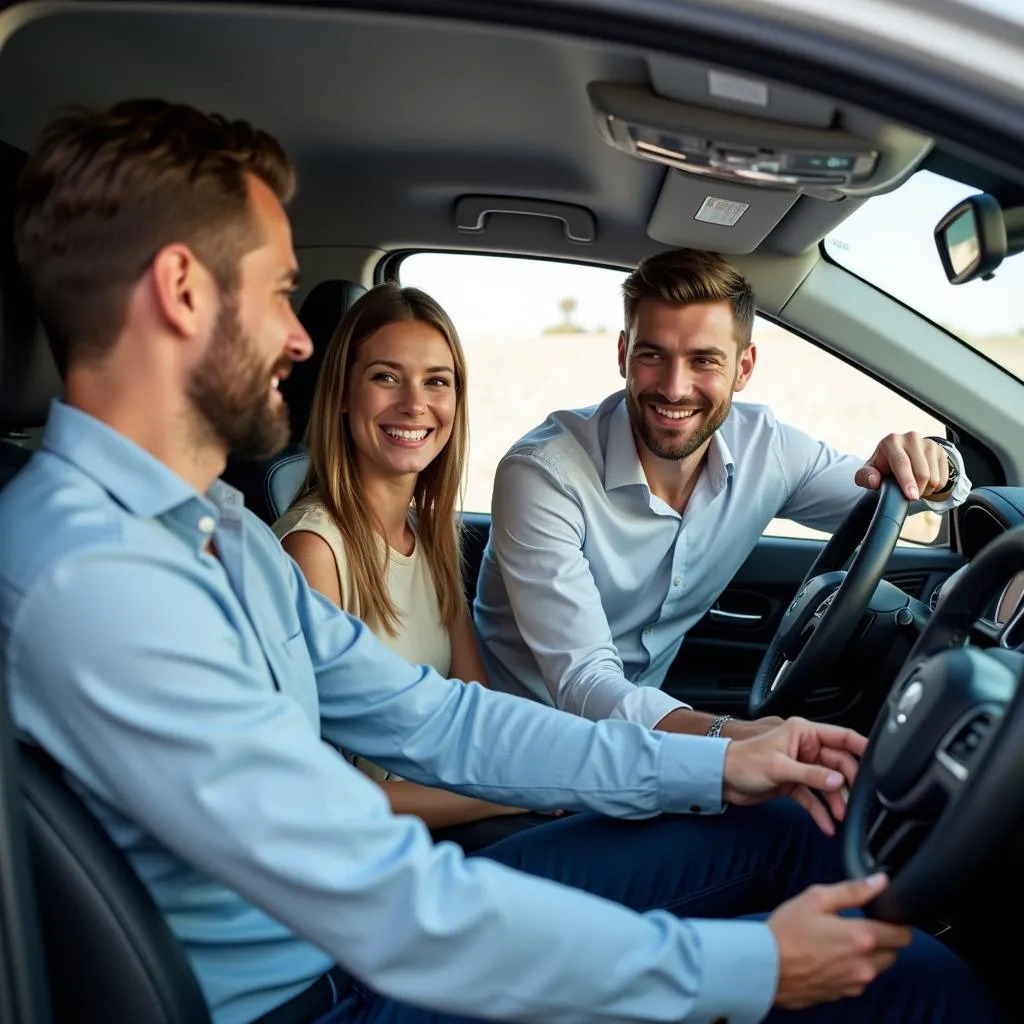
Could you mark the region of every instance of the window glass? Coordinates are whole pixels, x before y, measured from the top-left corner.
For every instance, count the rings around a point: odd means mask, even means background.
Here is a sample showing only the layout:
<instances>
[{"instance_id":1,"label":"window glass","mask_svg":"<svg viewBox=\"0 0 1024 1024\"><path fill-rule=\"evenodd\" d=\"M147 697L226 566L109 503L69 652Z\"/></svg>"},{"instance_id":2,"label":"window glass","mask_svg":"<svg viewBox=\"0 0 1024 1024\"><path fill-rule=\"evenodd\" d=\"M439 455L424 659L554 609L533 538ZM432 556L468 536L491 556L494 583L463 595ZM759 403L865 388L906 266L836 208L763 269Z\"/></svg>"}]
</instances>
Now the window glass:
<instances>
[{"instance_id":1,"label":"window glass","mask_svg":"<svg viewBox=\"0 0 1024 1024\"><path fill-rule=\"evenodd\" d=\"M400 270L401 283L423 289L437 299L452 317L464 346L469 370L470 416L470 455L464 503L466 511L487 512L490 508L495 466L510 446L554 410L592 405L623 386L617 365L616 343L622 319L621 286L625 272L550 261L485 255L417 253L403 259ZM941 423L866 374L782 328L759 318L753 332L759 355L754 375L741 398L770 405L779 417L843 450L867 456L888 429L943 435ZM903 540L931 544L940 534L941 516L924 513L907 520ZM789 520L774 520L766 532L778 536L822 536Z\"/></svg>"},{"instance_id":2,"label":"window glass","mask_svg":"<svg viewBox=\"0 0 1024 1024\"><path fill-rule=\"evenodd\" d=\"M934 239L934 227L953 206L979 190L929 171L919 171L894 191L871 198L824 239L825 252L837 263L949 331L966 344L979 351L1019 379L1024 380L1024 304L1020 301L1024 285L1024 256L1005 259L992 280L977 280L961 285L951 285L944 274Z\"/></svg>"}]
</instances>

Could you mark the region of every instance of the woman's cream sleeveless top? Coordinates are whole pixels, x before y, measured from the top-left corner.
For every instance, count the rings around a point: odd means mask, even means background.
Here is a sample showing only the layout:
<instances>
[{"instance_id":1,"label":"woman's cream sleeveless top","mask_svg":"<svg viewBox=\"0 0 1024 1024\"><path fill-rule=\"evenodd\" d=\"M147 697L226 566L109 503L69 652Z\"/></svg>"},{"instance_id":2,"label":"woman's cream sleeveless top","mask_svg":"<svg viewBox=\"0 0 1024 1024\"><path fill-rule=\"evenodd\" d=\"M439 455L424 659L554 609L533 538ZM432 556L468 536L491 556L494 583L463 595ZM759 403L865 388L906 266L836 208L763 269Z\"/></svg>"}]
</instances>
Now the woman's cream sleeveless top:
<instances>
[{"instance_id":1,"label":"woman's cream sleeveless top","mask_svg":"<svg viewBox=\"0 0 1024 1024\"><path fill-rule=\"evenodd\" d=\"M387 586L399 615L400 627L396 636L377 626L370 627L381 642L405 660L415 664L427 664L446 677L450 674L451 652L449 632L441 620L436 590L428 562L421 554L418 543L412 554L407 556L389 548ZM334 555L343 608L358 618L363 617L355 591L342 535L322 504L314 501L296 503L272 527L280 541L292 533L302 531L314 533L326 542ZM346 757L377 781L398 778L360 757L346 752Z\"/></svg>"}]
</instances>

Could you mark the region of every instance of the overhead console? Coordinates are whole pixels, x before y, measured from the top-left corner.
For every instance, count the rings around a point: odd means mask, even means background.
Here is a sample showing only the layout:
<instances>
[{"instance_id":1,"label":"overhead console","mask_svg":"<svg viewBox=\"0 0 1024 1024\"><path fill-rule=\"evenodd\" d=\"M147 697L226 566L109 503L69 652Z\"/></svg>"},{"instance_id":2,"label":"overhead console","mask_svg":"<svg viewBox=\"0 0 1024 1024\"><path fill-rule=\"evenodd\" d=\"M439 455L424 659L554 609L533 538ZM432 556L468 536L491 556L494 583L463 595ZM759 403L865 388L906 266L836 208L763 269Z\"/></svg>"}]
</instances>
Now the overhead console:
<instances>
[{"instance_id":1,"label":"overhead console","mask_svg":"<svg viewBox=\"0 0 1024 1024\"><path fill-rule=\"evenodd\" d=\"M588 90L604 136L610 144L630 154L691 173L722 179L815 192L869 188L890 181L894 169L891 160L884 160L880 145L840 129L820 129L722 112L662 98L643 86L596 82Z\"/></svg>"},{"instance_id":2,"label":"overhead console","mask_svg":"<svg viewBox=\"0 0 1024 1024\"><path fill-rule=\"evenodd\" d=\"M647 231L658 241L715 248L725 252L752 252L785 221L788 230L780 233L775 248L785 252L802 252L851 212L859 200L895 188L913 172L930 150L933 140L859 111L840 109L828 98L688 60L649 57L650 84L592 81L587 88L601 138L630 157L665 166L669 170Z\"/></svg>"}]
</instances>

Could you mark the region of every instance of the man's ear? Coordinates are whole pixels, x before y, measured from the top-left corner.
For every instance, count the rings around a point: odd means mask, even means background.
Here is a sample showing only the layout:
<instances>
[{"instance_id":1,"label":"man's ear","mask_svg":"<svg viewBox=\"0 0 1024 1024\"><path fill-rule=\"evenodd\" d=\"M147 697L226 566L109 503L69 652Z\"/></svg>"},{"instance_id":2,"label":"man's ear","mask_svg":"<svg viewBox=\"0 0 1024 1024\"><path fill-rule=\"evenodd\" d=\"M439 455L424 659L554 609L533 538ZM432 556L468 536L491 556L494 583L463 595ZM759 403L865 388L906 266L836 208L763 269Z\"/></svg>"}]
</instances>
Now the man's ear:
<instances>
[{"instance_id":1,"label":"man's ear","mask_svg":"<svg viewBox=\"0 0 1024 1024\"><path fill-rule=\"evenodd\" d=\"M733 388L734 392L742 391L746 386L753 372L756 361L756 347L752 341L739 356L738 361L736 378Z\"/></svg>"},{"instance_id":2,"label":"man's ear","mask_svg":"<svg viewBox=\"0 0 1024 1024\"><path fill-rule=\"evenodd\" d=\"M167 328L184 340L206 333L219 306L218 289L211 275L188 246L181 244L173 244L164 247L158 252L151 265L152 292L157 311Z\"/></svg>"},{"instance_id":3,"label":"man's ear","mask_svg":"<svg viewBox=\"0 0 1024 1024\"><path fill-rule=\"evenodd\" d=\"M618 339L618 366L621 377L626 378L626 363L628 348L628 343L625 332L620 331Z\"/></svg>"}]
</instances>

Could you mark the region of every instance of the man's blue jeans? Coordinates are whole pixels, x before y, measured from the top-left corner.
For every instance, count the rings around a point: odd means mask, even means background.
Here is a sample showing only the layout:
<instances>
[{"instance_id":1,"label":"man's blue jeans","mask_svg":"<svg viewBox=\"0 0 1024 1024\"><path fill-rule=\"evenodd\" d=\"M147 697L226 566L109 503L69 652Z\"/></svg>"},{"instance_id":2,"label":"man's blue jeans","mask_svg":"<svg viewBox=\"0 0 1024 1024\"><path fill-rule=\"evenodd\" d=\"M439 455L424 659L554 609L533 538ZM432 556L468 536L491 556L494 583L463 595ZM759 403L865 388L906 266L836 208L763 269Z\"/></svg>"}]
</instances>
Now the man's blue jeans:
<instances>
[{"instance_id":1,"label":"man's blue jeans","mask_svg":"<svg viewBox=\"0 0 1024 1024\"><path fill-rule=\"evenodd\" d=\"M731 807L724 815L704 818L668 816L642 822L621 821L588 814L574 815L523 831L476 854L601 896L640 911L664 909L685 917L763 916L810 884L841 879L838 843L823 836L803 809L784 799L754 808ZM891 1024L984 1024L1002 1020L990 997L967 967L938 942L920 933L895 965L871 986L864 996L801 1011L773 1011L766 1020L772 1024L834 1022ZM468 1020L413 1007L379 996L355 982L339 995L339 1003L317 1024L469 1024Z\"/></svg>"}]
</instances>

